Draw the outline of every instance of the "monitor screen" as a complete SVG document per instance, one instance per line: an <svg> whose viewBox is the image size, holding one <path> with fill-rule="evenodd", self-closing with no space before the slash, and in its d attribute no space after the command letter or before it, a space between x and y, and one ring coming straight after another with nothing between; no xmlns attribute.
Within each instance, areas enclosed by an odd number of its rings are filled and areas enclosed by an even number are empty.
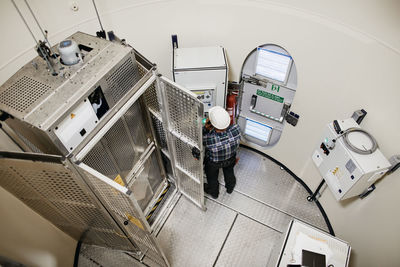
<svg viewBox="0 0 400 267"><path fill-rule="evenodd" d="M292 59L289 55L286 55L282 53L262 48L259 47L257 53L256 74L271 79L284 83L285 83L287 78Z"/></svg>
<svg viewBox="0 0 400 267"><path fill-rule="evenodd" d="M246 119L245 134L246 135L256 138L263 141L268 142L271 134L272 127L269 126L250 119Z"/></svg>

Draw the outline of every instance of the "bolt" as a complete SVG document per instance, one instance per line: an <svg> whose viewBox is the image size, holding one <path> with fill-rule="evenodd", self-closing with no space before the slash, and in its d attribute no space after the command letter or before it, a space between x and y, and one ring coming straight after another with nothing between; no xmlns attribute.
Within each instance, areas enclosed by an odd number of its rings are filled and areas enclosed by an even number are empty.
<svg viewBox="0 0 400 267"><path fill-rule="evenodd" d="M76 2L72 2L70 8L71 6L71 10L75 11L75 12L79 10L79 7L77 3Z"/></svg>

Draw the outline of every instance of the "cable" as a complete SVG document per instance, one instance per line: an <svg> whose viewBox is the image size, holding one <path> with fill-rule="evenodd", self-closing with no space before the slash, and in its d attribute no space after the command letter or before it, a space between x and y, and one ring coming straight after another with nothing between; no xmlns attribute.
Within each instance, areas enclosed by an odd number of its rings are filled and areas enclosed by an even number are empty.
<svg viewBox="0 0 400 267"><path fill-rule="evenodd" d="M11 0L12 3L26 26L28 30L32 36L39 50L46 62L49 69L52 73L53 75L56 74L56 73L50 61L47 57L46 53L43 50L39 42L37 41L35 36L29 26L16 4L14 0Z"/></svg>
<svg viewBox="0 0 400 267"><path fill-rule="evenodd" d="M97 17L99 21L100 26L102 31L104 32L104 31L100 18L97 8L95 2L95 0L92 0L95 10L96 11Z"/></svg>
<svg viewBox="0 0 400 267"><path fill-rule="evenodd" d="M80 249L81 251L82 242L80 241L78 241L75 252L74 259L73 267L78 267L79 263Z"/></svg>
<svg viewBox="0 0 400 267"><path fill-rule="evenodd" d="M359 154L371 154L377 150L378 146L376 139L369 133L362 129L353 127L346 130L335 139L333 140L335 143L338 138L343 137L343 140L346 146L351 150ZM367 150L368 149L363 150L352 144L348 136L348 135L353 132L360 132L364 134L371 140L372 144L372 148Z"/></svg>
<svg viewBox="0 0 400 267"><path fill-rule="evenodd" d="M45 40L49 46L50 52L51 52L51 56L55 55L54 54L54 52L53 52L51 47L52 47L50 43L47 38L47 34L43 30L39 23L30 6L27 1L28 0L24 0L29 10L37 25L41 31L43 35Z"/></svg>
<svg viewBox="0 0 400 267"><path fill-rule="evenodd" d="M261 155L267 158L275 163L281 167L286 171L298 182L303 186L310 195L314 193L311 190L304 181L295 174L283 164L274 158L254 148L241 144L240 143L240 147L242 147L248 149ZM332 226L327 215L322 206L318 200L319 199L315 199L314 202L317 206L321 213L324 219L330 234L335 237L335 234Z"/></svg>
<svg viewBox="0 0 400 267"><path fill-rule="evenodd" d="M18 13L23 21L25 25L29 31L38 47L39 47L39 44L30 28L29 27L29 26L23 16L16 4L14 0L11 0L11 1L13 4Z"/></svg>

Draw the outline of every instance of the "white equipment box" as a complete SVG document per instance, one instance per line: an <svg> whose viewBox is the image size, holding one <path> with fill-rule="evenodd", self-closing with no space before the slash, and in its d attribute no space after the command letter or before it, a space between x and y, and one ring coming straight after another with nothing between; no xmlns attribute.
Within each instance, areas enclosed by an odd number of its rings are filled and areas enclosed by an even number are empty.
<svg viewBox="0 0 400 267"><path fill-rule="evenodd" d="M320 146L316 149L312 156L313 161L330 189L337 200L342 200L362 194L364 191L387 172L391 166L389 162L379 149L370 154L362 154L355 152L348 147L345 143L344 137L336 133L333 123L329 123L321 140ZM353 131L348 134L348 140L353 146L361 149L368 150L372 148L373 144L372 140L362 132ZM344 120L338 121L340 127L342 131L352 128L362 129L352 118ZM333 148L329 148L329 142L334 139L337 139Z"/></svg>
<svg viewBox="0 0 400 267"><path fill-rule="evenodd" d="M326 233L316 228L296 220L293 220L290 224L282 247L278 261L274 266L285 267L289 264L296 265L303 265L312 266L307 264L310 259L306 259L305 251L310 252L311 256L314 253L321 254L325 259L325 266L344 267L348 267L351 248L348 243ZM311 260L317 261L317 259L310 258Z"/></svg>
<svg viewBox="0 0 400 267"><path fill-rule="evenodd" d="M207 47L185 48L175 48L173 57L174 61L173 66L174 81L197 94L199 100L203 102L204 106L204 112L208 112L209 108L216 106L220 106L225 107L227 87L227 82L228 68L226 60L225 52L223 47L217 46L219 47Z"/></svg>

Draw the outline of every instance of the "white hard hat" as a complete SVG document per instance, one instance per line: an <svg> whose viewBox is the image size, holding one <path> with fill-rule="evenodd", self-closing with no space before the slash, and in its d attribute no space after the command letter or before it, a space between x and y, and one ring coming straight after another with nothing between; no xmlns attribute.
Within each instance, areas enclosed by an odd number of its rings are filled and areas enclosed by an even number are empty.
<svg viewBox="0 0 400 267"><path fill-rule="evenodd" d="M209 109L209 117L211 124L217 129L221 129L219 130L226 129L230 124L230 117L229 113L222 107L220 106L216 106Z"/></svg>

